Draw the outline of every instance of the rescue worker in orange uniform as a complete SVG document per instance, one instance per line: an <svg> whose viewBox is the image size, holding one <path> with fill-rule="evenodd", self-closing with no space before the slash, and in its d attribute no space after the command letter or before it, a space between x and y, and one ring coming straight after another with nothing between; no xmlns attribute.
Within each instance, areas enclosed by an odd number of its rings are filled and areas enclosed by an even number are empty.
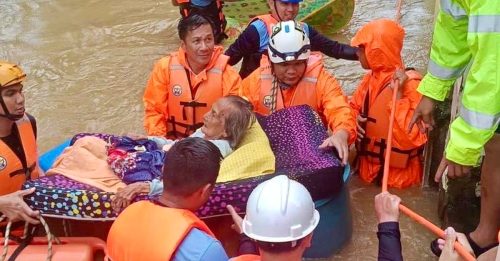
<svg viewBox="0 0 500 261"><path fill-rule="evenodd" d="M402 188L420 183L422 174L421 149L427 140L426 134L422 133L415 126L409 133L407 127L415 109L422 97L416 90L421 78L420 74L413 70L403 71L404 65L400 54L402 49L405 32L400 25L390 19L381 19L370 22L361 28L352 40L352 45L359 47L358 55L363 68L370 70L364 77L354 93L350 104L357 114L358 137L357 148L360 178L367 182L381 182L386 148L392 97L392 84L399 83L395 112L392 149L388 185L397 188Z"/></svg>
<svg viewBox="0 0 500 261"><path fill-rule="evenodd" d="M38 165L38 158L36 140L36 123L35 118L25 112L25 102L22 83L26 77L25 73L16 65L8 62L0 61L0 211L0 215L4 214L12 221L18 220L22 219L31 223L39 223L36 219L38 212L32 211L21 198L32 193L34 189L19 191L23 183L27 180L37 178L40 172Z"/></svg>
<svg viewBox="0 0 500 261"><path fill-rule="evenodd" d="M173 53L159 60L154 67L149 80L143 97L145 109L144 125L148 135L163 136L173 139L187 137L202 125L203 115L210 110L213 103L219 98L230 94L237 95L241 84L241 80L237 72L227 63L228 57L222 54L222 46L214 46L214 40L213 27L207 19L199 15L195 14L183 19L179 22L178 28L181 45L178 52Z"/></svg>
<svg viewBox="0 0 500 261"><path fill-rule="evenodd" d="M267 115L277 110L292 106L307 104L317 111L326 126L331 129L333 134L322 143L321 148L331 146L336 148L343 163L347 164L348 144L354 142L356 125L353 113L336 79L324 69L322 55L318 53L311 53L309 39L299 24L293 21L279 22L273 29L273 34L269 42L268 50L269 58L265 55L261 61L261 66L249 76L243 80L241 92L254 106L255 111L260 114Z"/></svg>
<svg viewBox="0 0 500 261"><path fill-rule="evenodd" d="M226 261L228 258L222 246L204 222L193 213L207 202L216 182L222 158L220 151L214 144L207 140L200 138L186 138L174 144L167 154L163 171L164 191L158 200L136 202L125 209L117 218L110 229L107 240L108 256L114 261L133 261L144 260L153 261L176 260L187 260Z"/></svg>
<svg viewBox="0 0 500 261"><path fill-rule="evenodd" d="M319 213L315 208L314 203L308 190L301 184L288 178L286 175L279 175L258 185L252 192L249 197L246 208L246 214L243 220L237 213L232 206L226 206L233 219L234 223L233 228L239 233L243 233L248 237L256 242L260 255L250 254L246 254L230 259L232 261L301 261L303 254L307 248L311 246L313 232L319 223L320 217Z"/></svg>

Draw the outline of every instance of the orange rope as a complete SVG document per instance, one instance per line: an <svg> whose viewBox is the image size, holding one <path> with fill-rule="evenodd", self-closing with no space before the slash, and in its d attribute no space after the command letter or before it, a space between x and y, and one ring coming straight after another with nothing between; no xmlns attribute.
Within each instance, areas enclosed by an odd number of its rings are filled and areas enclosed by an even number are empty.
<svg viewBox="0 0 500 261"><path fill-rule="evenodd" d="M392 138L397 94L399 86L399 81L396 80L393 85L393 91L391 115L390 114L389 125L386 152L384 162L384 168L382 184L382 192L387 192L387 186L389 170L389 166L392 147ZM441 238L444 238L444 231L423 217L419 215L405 206L401 204L399 206L399 210L415 221L419 223ZM465 260L470 261L476 260L457 240L454 244L455 249Z"/></svg>

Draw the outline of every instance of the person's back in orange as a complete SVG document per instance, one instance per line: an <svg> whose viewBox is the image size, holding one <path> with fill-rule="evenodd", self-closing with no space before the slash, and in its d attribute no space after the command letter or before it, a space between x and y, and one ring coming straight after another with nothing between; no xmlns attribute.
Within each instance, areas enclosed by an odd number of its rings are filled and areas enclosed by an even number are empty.
<svg viewBox="0 0 500 261"><path fill-rule="evenodd" d="M393 20L381 19L370 22L359 30L352 40L352 45L359 47L358 55L363 68L371 70L364 77L353 95L350 105L357 112L358 128L358 140L357 144L360 177L366 182L380 182L382 177L385 152L386 148L392 97L393 91L392 87L395 79L399 80L399 87L397 95L393 133L393 139L388 186L402 188L420 183L422 170L420 155L422 147L427 140L426 134L422 133L415 127L408 132L407 127L421 96L416 90L420 81L421 76L414 70L403 71L404 65L400 54L402 49L405 30Z"/></svg>

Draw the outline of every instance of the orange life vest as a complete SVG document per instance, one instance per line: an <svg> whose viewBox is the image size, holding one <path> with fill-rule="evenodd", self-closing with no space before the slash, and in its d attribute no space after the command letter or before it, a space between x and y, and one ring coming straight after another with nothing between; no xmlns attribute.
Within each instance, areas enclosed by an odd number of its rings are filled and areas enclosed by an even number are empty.
<svg viewBox="0 0 500 261"><path fill-rule="evenodd" d="M21 189L22 184L27 180L34 179L39 177L38 164L37 165L38 158L36 140L33 128L29 118L25 115L23 118L15 122L19 133L19 138L25 155L26 163L22 162L17 156L15 152L6 144L0 140L0 195L5 195Z"/></svg>
<svg viewBox="0 0 500 261"><path fill-rule="evenodd" d="M108 255L114 261L136 261L140 260L157 261L171 260L177 249L191 229L197 228L211 236L215 237L206 224L202 221L192 212L188 210L164 207L148 201L141 201L131 205L124 210L114 222L108 234L107 243Z"/></svg>
<svg viewBox="0 0 500 261"><path fill-rule="evenodd" d="M386 105L391 103L393 94L392 88L387 84L376 97L371 107L368 108L367 119L365 130L366 131L365 138L362 139L360 146L359 156L370 157L382 164L385 154L386 148L390 113ZM411 158L419 155L420 148L405 150L398 148L396 144L393 143L390 161L390 167L399 168L406 168L409 160ZM422 75L418 72L414 70L407 70L406 73L408 77L407 81L414 80L420 81L422 79ZM362 110L365 111L369 103L369 93L366 93L365 100Z"/></svg>
<svg viewBox="0 0 500 261"><path fill-rule="evenodd" d="M259 20L263 21L266 26L269 36L273 35L272 34L272 27L275 25L279 23L280 22L276 19L270 14L263 14L265 15L260 15L256 16L250 21L249 25L253 22L257 20Z"/></svg>
<svg viewBox="0 0 500 261"><path fill-rule="evenodd" d="M316 86L318 79L318 77L323 67L322 62L322 55L319 53L312 52L308 60L306 70L302 78L296 86L290 88L293 93L290 101L284 101L279 88L277 86L276 110L277 110L287 107L306 104L311 106L316 111L321 114L319 109L320 103L317 98L317 91ZM260 87L259 103L255 106L254 110L259 113L265 115L269 115L271 112L271 108L273 100L272 92L274 77L271 70L271 65L269 60L266 56L261 59L261 67L260 82L255 84ZM321 115L324 122L326 121L323 115Z"/></svg>
<svg viewBox="0 0 500 261"><path fill-rule="evenodd" d="M210 110L213 103L218 99L223 96L222 83L222 75L229 59L227 55L219 55L213 67L207 70L207 80L202 82L196 86L191 86L189 70L179 63L177 52L171 55L169 67L170 77L167 106L168 106L167 133L167 137L178 138L186 137L203 125L203 115Z"/></svg>
<svg viewBox="0 0 500 261"><path fill-rule="evenodd" d="M249 25L253 22L257 20L259 20L263 21L266 26L269 37L271 37L272 33L272 27L280 22L276 19L270 14L263 14L265 15L260 15L256 16L250 21ZM300 22L297 23L300 23L304 28L304 23Z"/></svg>
<svg viewBox="0 0 500 261"><path fill-rule="evenodd" d="M260 261L261 259L262 258L258 255L257 255L245 254L247 255L242 255L235 257L231 258L230 261Z"/></svg>

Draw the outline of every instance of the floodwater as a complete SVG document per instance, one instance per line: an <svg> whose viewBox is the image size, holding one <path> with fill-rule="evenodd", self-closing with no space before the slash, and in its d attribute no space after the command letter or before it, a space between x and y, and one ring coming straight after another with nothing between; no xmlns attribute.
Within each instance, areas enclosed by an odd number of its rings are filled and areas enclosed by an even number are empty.
<svg viewBox="0 0 500 261"><path fill-rule="evenodd" d="M39 148L43 152L78 132L141 133L143 112L142 95L150 70L157 59L177 49L178 41L176 26L178 19L178 9L172 6L169 1L94 0L80 1L48 0L0 0L0 59L19 63L28 75L25 87L27 111L37 118ZM379 191L378 187L364 184L355 177L350 182L354 222L353 240L331 260L375 260L377 255L376 223L373 208L373 196ZM403 0L401 22L407 33L403 54L406 65L425 71L432 30L435 0ZM347 42L363 24L375 18L395 18L396 1L357 0L354 17L346 28L332 37L340 41ZM403 217L401 221L403 253L406 260L434 260L427 247L433 236L419 225ZM395 191L410 208L416 209L433 222L437 222L437 192L413 188L406 191ZM341 61L327 58L327 67L341 82L347 95L351 94L363 72L357 62Z"/></svg>

